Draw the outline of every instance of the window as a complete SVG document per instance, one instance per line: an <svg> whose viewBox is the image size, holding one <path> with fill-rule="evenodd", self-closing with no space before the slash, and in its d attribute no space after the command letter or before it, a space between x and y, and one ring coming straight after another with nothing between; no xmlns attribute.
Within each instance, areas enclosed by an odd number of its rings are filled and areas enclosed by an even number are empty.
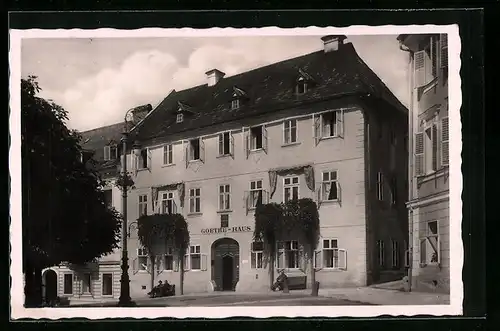
<svg viewBox="0 0 500 331"><path fill-rule="evenodd" d="M285 145L290 144L297 142L297 120L293 119L294 120L288 120L284 121L283 125L283 129L284 139L283 141Z"/></svg>
<svg viewBox="0 0 500 331"><path fill-rule="evenodd" d="M104 149L104 160L106 161L111 160L115 160L117 159L118 151L117 146L114 144L110 144L112 145L105 146Z"/></svg>
<svg viewBox="0 0 500 331"><path fill-rule="evenodd" d="M409 267L410 265L410 252L408 243L405 239L404 243L405 255L405 267Z"/></svg>
<svg viewBox="0 0 500 331"><path fill-rule="evenodd" d="M175 203L174 198L174 193L172 192L167 192L162 194L162 214L174 214L177 212Z"/></svg>
<svg viewBox="0 0 500 331"><path fill-rule="evenodd" d="M254 208L258 205L262 204L263 200L262 180L257 180L255 181L251 181L250 184L250 208Z"/></svg>
<svg viewBox="0 0 500 331"><path fill-rule="evenodd" d="M251 150L255 150L262 149L263 147L263 128L262 126L258 126L250 129L250 148Z"/></svg>
<svg viewBox="0 0 500 331"><path fill-rule="evenodd" d="M166 253L163 255L162 260L162 266L163 270L170 271L172 271L174 268L174 259L173 248L171 247L167 247L166 249Z"/></svg>
<svg viewBox="0 0 500 331"><path fill-rule="evenodd" d="M391 180L391 186L390 184L391 192L391 203L392 205L396 205L397 203L397 179L396 177L392 177Z"/></svg>
<svg viewBox="0 0 500 331"><path fill-rule="evenodd" d="M421 264L436 264L440 263L440 243L439 226L438 221L431 221L426 224L426 235L420 238L420 246Z"/></svg>
<svg viewBox="0 0 500 331"><path fill-rule="evenodd" d="M219 188L219 210L230 210L231 206L230 199L231 201L230 185L228 184L224 184L226 185L220 185Z"/></svg>
<svg viewBox="0 0 500 331"><path fill-rule="evenodd" d="M237 99L233 99L231 105L231 109L234 110L238 109L240 106L240 100L236 98Z"/></svg>
<svg viewBox="0 0 500 331"><path fill-rule="evenodd" d="M84 273L82 279L82 293L86 294L90 294L91 292L91 283L92 285L91 278L91 273Z"/></svg>
<svg viewBox="0 0 500 331"><path fill-rule="evenodd" d="M314 134L316 141L317 145L322 138L340 137L343 135L343 111L332 111L330 112L324 113L313 117L314 121Z"/></svg>
<svg viewBox="0 0 500 331"><path fill-rule="evenodd" d="M73 294L73 274L64 274L64 281L63 288L63 292L65 295L69 295Z"/></svg>
<svg viewBox="0 0 500 331"><path fill-rule="evenodd" d="M218 148L218 155L220 156L231 155L232 153L233 138L230 132L223 132L225 133L220 133L218 136L219 147Z"/></svg>
<svg viewBox="0 0 500 331"><path fill-rule="evenodd" d="M340 187L337 176L337 171L326 171L322 173L321 196L321 200L328 201L333 201L340 200Z"/></svg>
<svg viewBox="0 0 500 331"><path fill-rule="evenodd" d="M307 91L307 83L303 81L299 81L297 84L296 89L296 93L299 95L305 94Z"/></svg>
<svg viewBox="0 0 500 331"><path fill-rule="evenodd" d="M437 124L434 120L425 126L423 132L417 132L415 135L415 150L414 154L415 162L415 176L421 176L426 175L438 170L439 145L441 144L441 165L444 165L448 163L449 152L448 148L449 144L448 122L448 118L443 118L441 121L441 141L439 141L438 130Z"/></svg>
<svg viewBox="0 0 500 331"><path fill-rule="evenodd" d="M137 249L137 262L138 266L137 270L142 271L147 271L148 269L148 253L146 248L144 247L142 247Z"/></svg>
<svg viewBox="0 0 500 331"><path fill-rule="evenodd" d="M176 123L182 123L183 121L183 115L182 113L178 113L176 117Z"/></svg>
<svg viewBox="0 0 500 331"><path fill-rule="evenodd" d="M199 188L193 188L191 189L190 190L190 194L189 199L190 203L189 212L192 213L200 213L201 211L201 189Z"/></svg>
<svg viewBox="0 0 500 331"><path fill-rule="evenodd" d="M229 227L229 214L221 214L220 216L221 224L221 228L225 228Z"/></svg>
<svg viewBox="0 0 500 331"><path fill-rule="evenodd" d="M112 207L112 200L113 196L112 193L112 189L107 189L103 191L104 193L104 201L105 205L109 208Z"/></svg>
<svg viewBox="0 0 500 331"><path fill-rule="evenodd" d="M398 268L400 265L399 259L400 253L399 242L395 240L391 240L392 246L392 257L391 264L393 268Z"/></svg>
<svg viewBox="0 0 500 331"><path fill-rule="evenodd" d="M291 241L278 242L277 259L277 265L278 269L294 269L299 268L299 252L298 241L293 240Z"/></svg>
<svg viewBox="0 0 500 331"><path fill-rule="evenodd" d="M429 43L425 46L423 50L414 53L414 71L415 87L421 87L431 82L435 78L437 77L438 71L438 40L437 36L433 36L429 38Z"/></svg>
<svg viewBox="0 0 500 331"><path fill-rule="evenodd" d="M112 296L113 294L113 274L111 273L106 273L102 274L102 295L105 296Z"/></svg>
<svg viewBox="0 0 500 331"><path fill-rule="evenodd" d="M385 265L385 249L384 242L383 240L379 240L377 241L378 253L378 262L379 266L383 268Z"/></svg>
<svg viewBox="0 0 500 331"><path fill-rule="evenodd" d="M200 245L193 245L191 246L190 247L190 269L193 270L201 270L201 252Z"/></svg>
<svg viewBox="0 0 500 331"><path fill-rule="evenodd" d="M382 172L378 172L377 175L377 198L379 201L383 201L384 199L384 177Z"/></svg>
<svg viewBox="0 0 500 331"><path fill-rule="evenodd" d="M251 247L251 268L254 269L262 269L263 267L263 255L264 251L263 246L263 242L257 241L259 242L252 242Z"/></svg>
<svg viewBox="0 0 500 331"><path fill-rule="evenodd" d="M173 146L172 144L168 144L163 147L163 164L165 165L169 165L173 164Z"/></svg>
<svg viewBox="0 0 500 331"><path fill-rule="evenodd" d="M139 209L139 217L143 216L148 214L148 199L147 195L139 195Z"/></svg>
<svg viewBox="0 0 500 331"><path fill-rule="evenodd" d="M441 119L441 164L444 166L449 164L449 117L445 117Z"/></svg>
<svg viewBox="0 0 500 331"><path fill-rule="evenodd" d="M201 160L200 159L200 139L198 138L194 139L189 141L189 161Z"/></svg>
<svg viewBox="0 0 500 331"><path fill-rule="evenodd" d="M285 203L291 200L298 200L299 198L299 178L300 177L297 176L293 177L286 177L282 180L284 180L284 201Z"/></svg>
<svg viewBox="0 0 500 331"><path fill-rule="evenodd" d="M323 240L323 267L326 268L339 268L339 260L338 241L335 239L325 239L327 240Z"/></svg>
<svg viewBox="0 0 500 331"><path fill-rule="evenodd" d="M151 151L150 151L147 149L143 149L140 151L140 155L138 160L139 164L138 165L138 169L148 169L151 162Z"/></svg>

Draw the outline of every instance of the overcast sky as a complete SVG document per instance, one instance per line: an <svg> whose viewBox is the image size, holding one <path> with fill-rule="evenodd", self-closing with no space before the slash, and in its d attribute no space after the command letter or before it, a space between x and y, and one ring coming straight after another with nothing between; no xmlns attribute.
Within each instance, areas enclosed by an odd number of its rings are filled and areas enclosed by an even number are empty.
<svg viewBox="0 0 500 331"><path fill-rule="evenodd" d="M21 65L23 78L32 75L38 76L38 81L42 89L41 96L52 99L66 109L69 114L68 127L80 130L86 130L122 121L125 110L148 102L155 106L173 89L178 90L205 83L205 71L216 68L226 73L226 77L258 67L316 51L322 48L321 36L279 36L277 37L174 38L58 39L23 39ZM350 36L347 41L352 42L358 53L403 103L407 106L407 54L400 50L395 35L379 36Z"/></svg>

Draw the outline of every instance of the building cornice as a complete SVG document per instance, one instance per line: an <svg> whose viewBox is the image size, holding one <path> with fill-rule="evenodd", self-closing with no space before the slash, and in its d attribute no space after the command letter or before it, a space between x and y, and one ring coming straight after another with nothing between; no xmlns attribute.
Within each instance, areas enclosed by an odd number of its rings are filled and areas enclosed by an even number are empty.
<svg viewBox="0 0 500 331"><path fill-rule="evenodd" d="M414 209L424 207L429 205L447 201L449 201L449 190L445 190L430 196L415 199L406 203L407 208L411 210Z"/></svg>

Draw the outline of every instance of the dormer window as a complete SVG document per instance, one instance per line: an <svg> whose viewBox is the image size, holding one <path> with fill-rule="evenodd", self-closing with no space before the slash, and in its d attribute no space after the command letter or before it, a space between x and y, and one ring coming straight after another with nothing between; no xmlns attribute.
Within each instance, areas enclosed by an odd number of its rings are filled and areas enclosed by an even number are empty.
<svg viewBox="0 0 500 331"><path fill-rule="evenodd" d="M240 106L240 100L237 98L232 100L231 109L234 110L238 109Z"/></svg>
<svg viewBox="0 0 500 331"><path fill-rule="evenodd" d="M297 84L296 89L296 93L299 95L305 94L307 91L307 83L304 81L299 81Z"/></svg>
<svg viewBox="0 0 500 331"><path fill-rule="evenodd" d="M303 70L299 68L298 72L299 70L298 76L296 80L296 94L299 95L305 94L315 83L313 77Z"/></svg>
<svg viewBox="0 0 500 331"><path fill-rule="evenodd" d="M112 160L116 160L117 158L117 148L116 144L111 144L109 145L104 147L104 160L107 161Z"/></svg>
<svg viewBox="0 0 500 331"><path fill-rule="evenodd" d="M176 123L182 123L183 121L184 116L183 115L182 113L178 113L176 119Z"/></svg>

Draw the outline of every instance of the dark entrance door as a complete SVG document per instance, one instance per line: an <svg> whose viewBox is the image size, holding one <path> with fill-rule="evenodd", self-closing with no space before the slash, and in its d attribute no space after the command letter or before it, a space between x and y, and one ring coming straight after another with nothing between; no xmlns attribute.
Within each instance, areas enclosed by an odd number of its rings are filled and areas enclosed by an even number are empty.
<svg viewBox="0 0 500 331"><path fill-rule="evenodd" d="M239 246L238 242L231 238L226 237L215 241L212 245L211 256L211 262L212 280L216 291L234 291L239 278Z"/></svg>
<svg viewBox="0 0 500 331"><path fill-rule="evenodd" d="M229 291L233 290L233 285L234 277L233 272L234 274L233 258L230 256L224 256L222 260L222 267L223 271L222 278L222 290L225 291Z"/></svg>
<svg viewBox="0 0 500 331"><path fill-rule="evenodd" d="M47 270L45 273L45 301L48 303L53 302L57 297L57 275L55 271L51 270Z"/></svg>

